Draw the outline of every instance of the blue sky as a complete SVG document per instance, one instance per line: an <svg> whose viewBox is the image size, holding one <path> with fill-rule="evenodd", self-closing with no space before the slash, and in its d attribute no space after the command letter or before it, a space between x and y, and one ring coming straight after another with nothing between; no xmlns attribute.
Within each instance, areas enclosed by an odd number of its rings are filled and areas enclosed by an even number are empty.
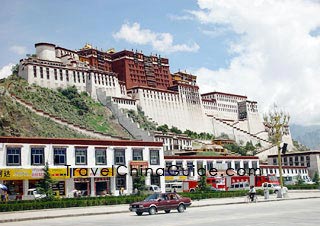
<svg viewBox="0 0 320 226"><path fill-rule="evenodd" d="M34 43L39 42L50 42L55 43L66 48L75 49L81 48L87 42L91 43L99 48L106 49L113 47L117 50L128 49L136 49L141 50L146 54L156 53L169 58L172 72L181 69L196 68L200 66L210 67L214 69L225 65L228 60L228 56L226 44L230 38L228 34L213 39L207 35L203 35L200 30L209 26L199 24L197 21L173 19L174 16L184 16L188 14L184 10L197 10L197 1L172 1L168 0L150 1L134 1L126 0L104 1L42 1L38 0L26 1L8 1L2 1L0 17L1 21L0 30L1 30L0 45L0 49L2 53L0 57L0 68L12 62L17 62L23 55L11 50L12 46L18 46L26 48L27 53L34 53ZM178 52L170 53L157 51L149 45L141 45L133 43L129 43L122 40L116 40L113 36L121 27L124 23L139 23L142 29L148 29L158 33L169 33L173 35L173 44L190 43L197 43L201 45L198 52Z"/></svg>
<svg viewBox="0 0 320 226"><path fill-rule="evenodd" d="M29 0L30 1L2 0L0 10L0 78L9 74L11 66L16 63L28 53L34 53L34 44L38 42L50 42L69 49L79 49L87 42L105 50L111 48L118 50L128 49L141 50L147 55L156 53L169 58L171 71L186 70L198 76L198 83L201 93L214 91L229 92L247 96L251 100L258 101L260 113L266 113L275 103L291 115L291 122L306 125L320 124L320 94L318 87L320 83L320 1L308 0L156 0L113 0L105 1L99 0L85 1L79 0L59 1Z"/></svg>

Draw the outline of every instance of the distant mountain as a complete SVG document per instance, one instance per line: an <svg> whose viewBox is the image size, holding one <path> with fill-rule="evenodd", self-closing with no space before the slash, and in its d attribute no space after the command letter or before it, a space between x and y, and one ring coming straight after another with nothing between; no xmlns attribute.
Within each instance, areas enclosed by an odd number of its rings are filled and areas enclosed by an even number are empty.
<svg viewBox="0 0 320 226"><path fill-rule="evenodd" d="M290 128L291 134L293 139L298 141L302 144L310 148L311 149L320 149L320 127L319 125L309 126L304 126L293 124L289 126L291 127Z"/></svg>

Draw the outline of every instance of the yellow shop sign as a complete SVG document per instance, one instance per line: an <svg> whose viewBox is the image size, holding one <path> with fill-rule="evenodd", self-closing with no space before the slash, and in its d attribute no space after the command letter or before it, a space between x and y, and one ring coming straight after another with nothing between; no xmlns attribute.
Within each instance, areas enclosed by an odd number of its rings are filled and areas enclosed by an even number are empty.
<svg viewBox="0 0 320 226"><path fill-rule="evenodd" d="M187 179L187 176L165 176L165 181L173 181L177 180L178 181L182 181Z"/></svg>
<svg viewBox="0 0 320 226"><path fill-rule="evenodd" d="M14 169L0 169L0 179L3 180L17 180L36 179L42 179L44 175L43 169L40 168L30 169L16 168ZM54 169L49 169L49 172L53 180L54 179L63 179L70 178L70 176L67 176L67 170L64 168L52 168Z"/></svg>

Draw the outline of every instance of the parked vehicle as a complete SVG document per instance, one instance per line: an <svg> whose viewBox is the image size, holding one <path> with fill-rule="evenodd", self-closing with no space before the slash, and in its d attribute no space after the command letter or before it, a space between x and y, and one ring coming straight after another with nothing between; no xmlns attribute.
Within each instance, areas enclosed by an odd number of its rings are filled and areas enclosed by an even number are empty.
<svg viewBox="0 0 320 226"><path fill-rule="evenodd" d="M250 188L250 186L248 182L238 182L240 183L235 183L231 184L230 189L229 187L228 191L245 190L249 190Z"/></svg>
<svg viewBox="0 0 320 226"><path fill-rule="evenodd" d="M269 183L267 183L267 182L263 184L262 187L264 189L269 188L267 189L274 191L272 192L277 193L280 189L281 191L281 186L279 184ZM287 187L282 187L285 189L283 190L288 190Z"/></svg>
<svg viewBox="0 0 320 226"><path fill-rule="evenodd" d="M238 184L240 183L246 183L249 185L253 185L256 187L262 187L262 184L265 183L279 184L279 182L276 176L274 175L270 175L266 176L242 176L220 177L208 177L206 183L207 181L207 184L214 188L218 190L227 191L232 187L233 190L246 189L248 189L242 185ZM199 181L193 180L185 180L182 185L183 191L184 192L195 192L197 188L199 185Z"/></svg>
<svg viewBox="0 0 320 226"><path fill-rule="evenodd" d="M140 202L136 202L129 205L129 209L131 212L135 212L136 214L140 216L145 212L150 213L148 214L153 215L160 211L165 211L165 213L169 213L172 210L176 210L181 213L185 211L187 207L191 206L191 200L192 199L183 197L175 193L154 193L146 198L146 199Z"/></svg>
<svg viewBox="0 0 320 226"><path fill-rule="evenodd" d="M45 198L46 196L45 194L41 194L36 190L38 189L33 188L35 189L28 189L27 193L28 194L23 196L23 200L32 200Z"/></svg>
<svg viewBox="0 0 320 226"><path fill-rule="evenodd" d="M165 191L168 192L183 192L182 186L182 182L170 182L166 183L165 187Z"/></svg>
<svg viewBox="0 0 320 226"><path fill-rule="evenodd" d="M160 190L159 186L155 185L147 185L146 188L146 192L144 193L148 194L159 193L161 192L161 188Z"/></svg>

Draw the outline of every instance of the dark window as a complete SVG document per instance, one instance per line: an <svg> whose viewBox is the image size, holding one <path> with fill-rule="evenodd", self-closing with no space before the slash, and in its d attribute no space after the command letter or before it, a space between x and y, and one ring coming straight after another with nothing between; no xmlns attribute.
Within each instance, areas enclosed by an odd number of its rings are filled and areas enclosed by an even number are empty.
<svg viewBox="0 0 320 226"><path fill-rule="evenodd" d="M37 76L36 66L33 66L34 77L38 77Z"/></svg>
<svg viewBox="0 0 320 226"><path fill-rule="evenodd" d="M31 165L44 165L44 148L31 148Z"/></svg>
<svg viewBox="0 0 320 226"><path fill-rule="evenodd" d="M258 164L257 161L253 161L252 164L252 168L257 169L258 168ZM229 167L228 166L228 168L229 168ZM230 168L231 168L231 167L230 166Z"/></svg>
<svg viewBox="0 0 320 226"><path fill-rule="evenodd" d="M159 165L160 163L159 150L150 150L150 165Z"/></svg>
<svg viewBox="0 0 320 226"><path fill-rule="evenodd" d="M54 69L54 75L56 81L57 79L57 69Z"/></svg>
<svg viewBox="0 0 320 226"><path fill-rule="evenodd" d="M7 164L8 166L12 166L17 165L15 166L21 165L21 148L19 147L8 147L7 150Z"/></svg>
<svg viewBox="0 0 320 226"><path fill-rule="evenodd" d="M170 161L166 161L165 165L166 163L166 171L171 165L172 167L172 162Z"/></svg>
<svg viewBox="0 0 320 226"><path fill-rule="evenodd" d="M235 161L235 170L241 169L240 168L240 161Z"/></svg>
<svg viewBox="0 0 320 226"><path fill-rule="evenodd" d="M43 78L43 67L40 67L40 77Z"/></svg>
<svg viewBox="0 0 320 226"><path fill-rule="evenodd" d="M215 167L213 167L213 162L211 161L207 161L207 170L209 170Z"/></svg>
<svg viewBox="0 0 320 226"><path fill-rule="evenodd" d="M151 175L151 183L152 185L156 185L160 187L160 176L155 175Z"/></svg>
<svg viewBox="0 0 320 226"><path fill-rule="evenodd" d="M125 165L125 150L115 150L114 153L114 163L118 165Z"/></svg>
<svg viewBox="0 0 320 226"><path fill-rule="evenodd" d="M126 176L121 175L117 175L116 178L116 189L119 190L122 188L126 189Z"/></svg>
<svg viewBox="0 0 320 226"><path fill-rule="evenodd" d="M65 165L67 163L66 154L66 149L64 148L54 148L54 164L57 165Z"/></svg>
<svg viewBox="0 0 320 226"><path fill-rule="evenodd" d="M50 78L49 68L46 68L46 73L47 79L51 79Z"/></svg>
<svg viewBox="0 0 320 226"><path fill-rule="evenodd" d="M143 150L141 149L133 149L133 160L138 160L136 161L140 160L143 160Z"/></svg>
<svg viewBox="0 0 320 226"><path fill-rule="evenodd" d="M63 78L63 73L61 68L60 70L60 79L62 82Z"/></svg>
<svg viewBox="0 0 320 226"><path fill-rule="evenodd" d="M75 151L75 164L78 165L86 165L87 163L87 149L85 148L76 148Z"/></svg>
<svg viewBox="0 0 320 226"><path fill-rule="evenodd" d="M66 81L69 81L69 74L67 69L66 72Z"/></svg>
<svg viewBox="0 0 320 226"><path fill-rule="evenodd" d="M96 165L103 165L107 164L106 151L106 149L95 149L95 155L96 161Z"/></svg>

